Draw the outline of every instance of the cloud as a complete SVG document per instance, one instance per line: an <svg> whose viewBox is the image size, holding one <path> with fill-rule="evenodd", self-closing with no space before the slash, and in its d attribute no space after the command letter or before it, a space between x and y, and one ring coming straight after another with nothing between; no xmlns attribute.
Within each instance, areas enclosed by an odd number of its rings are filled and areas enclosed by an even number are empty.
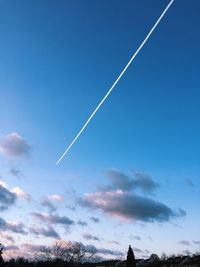
<svg viewBox="0 0 200 267"><path fill-rule="evenodd" d="M10 222L10 223L5 221L4 219L0 217L0 230L6 231L10 231L14 233L22 234L26 234L26 231L24 229L25 227L23 223Z"/></svg>
<svg viewBox="0 0 200 267"><path fill-rule="evenodd" d="M177 211L179 212L174 211L166 205L154 200L134 194L129 192L125 192L121 190L112 191L91 193L86 194L81 199L80 197L78 201L81 206L89 208L95 210L100 210L105 213L113 217L117 217L123 219L131 221L135 221L154 222L154 221L163 222L168 221L173 218L180 216L184 216L185 212L182 210Z"/></svg>
<svg viewBox="0 0 200 267"><path fill-rule="evenodd" d="M83 235L82 235L84 239L88 240L99 241L101 240L96 236L94 236L89 233L83 233Z"/></svg>
<svg viewBox="0 0 200 267"><path fill-rule="evenodd" d="M37 252L42 251L40 250L44 248L44 246L42 245L38 245L26 243L25 243L21 245L21 249L22 248L28 251L32 251L36 252L37 250Z"/></svg>
<svg viewBox="0 0 200 267"><path fill-rule="evenodd" d="M137 235L135 236L131 235L130 238L131 240L135 239L136 240L141 241L141 237Z"/></svg>
<svg viewBox="0 0 200 267"><path fill-rule="evenodd" d="M8 247L7 245L4 249L7 251L12 250L18 250L19 248L19 247L14 245L10 245Z"/></svg>
<svg viewBox="0 0 200 267"><path fill-rule="evenodd" d="M119 245L121 244L117 241L113 240L112 240L107 242L110 244Z"/></svg>
<svg viewBox="0 0 200 267"><path fill-rule="evenodd" d="M52 226L47 227L49 228L42 228L44 227L39 228L33 227L29 228L31 234L32 233L36 235L42 235L46 237L57 238L55 239L60 239L60 237L58 233L56 232Z"/></svg>
<svg viewBox="0 0 200 267"><path fill-rule="evenodd" d="M76 207L75 206L65 205L66 208L72 211L75 211L76 209Z"/></svg>
<svg viewBox="0 0 200 267"><path fill-rule="evenodd" d="M100 221L100 219L95 217L90 217L90 220L95 223L99 223Z"/></svg>
<svg viewBox="0 0 200 267"><path fill-rule="evenodd" d="M88 193L84 194L84 196L77 199L77 203L81 206L94 210L99 210L104 213L112 217L116 217L130 222L132 221L153 222L166 222L178 217L181 217L186 215L185 211L181 209L175 210L160 202L151 198L145 197L138 194L138 190L146 194L144 195L151 194L160 186L149 175L139 172L133 173L133 177L128 176L122 172L117 170L109 170L108 173L108 178L111 185L98 187L98 191L94 193Z"/></svg>
<svg viewBox="0 0 200 267"><path fill-rule="evenodd" d="M41 259L40 255L41 256L44 250L45 252L48 247L47 247L43 245L32 244L28 243L24 243L19 246L14 246L14 245L5 247L7 248L4 252L4 259L8 260L8 259L12 258L23 257L26 259L35 259L35 256L38 256L39 259ZM97 256L99 254L105 256L105 255L109 255L113 257L115 256L118 257L124 256L125 255L121 252L117 250L108 249L104 248L96 248L96 246L89 244L91 245L85 245L81 243L79 243L83 249L83 250L87 251L96 252ZM68 241L71 245L75 244L76 246L76 242L72 242ZM67 240L67 242L63 241L67 246L68 242ZM49 246L50 249L54 248L52 247L54 246Z"/></svg>
<svg viewBox="0 0 200 267"><path fill-rule="evenodd" d="M50 195L48 198L49 200L57 202L63 202L65 200L64 196L57 194L52 194L54 195Z"/></svg>
<svg viewBox="0 0 200 267"><path fill-rule="evenodd" d="M1 180L0 181L0 186L7 188L7 186L6 182L5 182Z"/></svg>
<svg viewBox="0 0 200 267"><path fill-rule="evenodd" d="M26 157L30 155L31 148L30 146L25 139L22 138L18 133L14 132L4 136L0 143L0 154L4 155L5 156L22 157Z"/></svg>
<svg viewBox="0 0 200 267"><path fill-rule="evenodd" d="M21 245L19 249L19 253L18 251L17 256L18 258L20 253L21 253L21 256L27 259L31 259L36 257L34 256L38 254L36 253L40 253L45 247L44 245L39 245L27 243L25 243Z"/></svg>
<svg viewBox="0 0 200 267"><path fill-rule="evenodd" d="M64 196L58 194L54 194L49 196L48 196L43 199L41 203L41 205L48 208L49 210L49 212L54 212L58 209L57 208L52 202L57 203L59 202L60 203L64 201L65 200Z"/></svg>
<svg viewBox="0 0 200 267"><path fill-rule="evenodd" d="M133 251L137 253L144 253L144 251L136 247L133 247ZM146 252L146 251L145 250L145 252Z"/></svg>
<svg viewBox="0 0 200 267"><path fill-rule="evenodd" d="M1 181L0 182L0 212L1 210L5 210L7 209L16 202L17 198L22 198L28 201L31 201L32 199L30 195L26 193L19 187L15 187L10 190L5 182Z"/></svg>
<svg viewBox="0 0 200 267"><path fill-rule="evenodd" d="M190 244L191 246L190 241L186 240L182 240L177 243L184 245L185 246L190 246Z"/></svg>
<svg viewBox="0 0 200 267"><path fill-rule="evenodd" d="M16 187L12 188L10 192L11 192L17 195L18 198L20 198L24 199L28 201L31 201L32 199L30 195L25 192L19 187Z"/></svg>
<svg viewBox="0 0 200 267"><path fill-rule="evenodd" d="M108 255L120 257L125 255L121 252L121 251L109 249L103 248L98 248L95 246L91 244L89 245L82 245L87 249L85 250L91 251L95 251L97 254Z"/></svg>
<svg viewBox="0 0 200 267"><path fill-rule="evenodd" d="M32 244L25 243L20 246L7 246L7 250L4 251L4 255L3 255L5 260L8 260L12 258L17 258L22 257L26 259L33 259L35 258L35 254L40 252L45 246Z"/></svg>
<svg viewBox="0 0 200 267"><path fill-rule="evenodd" d="M108 177L111 183L111 185L110 187L117 190L118 189L120 189L124 191L129 191L139 189L144 193L147 194L152 194L159 186L159 184L154 181L150 176L144 173L140 172L135 172L132 177L127 176L127 175L120 171L116 170L109 170L107 174L108 174Z"/></svg>
<svg viewBox="0 0 200 267"><path fill-rule="evenodd" d="M21 170L17 169L13 167L10 169L10 173L15 177L20 178L24 177L24 175Z"/></svg>
<svg viewBox="0 0 200 267"><path fill-rule="evenodd" d="M104 255L119 256L123 256L125 255L121 252L117 250L113 250L104 248L100 248L98 249L97 247L97 252Z"/></svg>
<svg viewBox="0 0 200 267"><path fill-rule="evenodd" d="M56 208L54 204L53 206L53 203L48 199L44 199L43 201L42 199L41 205L48 208L49 212L53 212L57 210L57 206Z"/></svg>
<svg viewBox="0 0 200 267"><path fill-rule="evenodd" d="M88 225L87 222L80 220L76 223L79 225L83 227L86 227Z"/></svg>
<svg viewBox="0 0 200 267"><path fill-rule="evenodd" d="M194 185L191 179L187 178L185 179L188 186L190 187L194 187Z"/></svg>
<svg viewBox="0 0 200 267"><path fill-rule="evenodd" d="M194 241L193 239L193 243L199 245L200 245L200 241Z"/></svg>
<svg viewBox="0 0 200 267"><path fill-rule="evenodd" d="M140 172L136 172L134 175L133 182L135 187L139 188L145 193L153 193L159 186L159 184L154 181L150 176L144 173Z"/></svg>
<svg viewBox="0 0 200 267"><path fill-rule="evenodd" d="M6 188L6 184L3 182L1 182L0 185L0 211L8 209L9 207L15 203L17 198L15 193L14 193L10 191Z"/></svg>
<svg viewBox="0 0 200 267"><path fill-rule="evenodd" d="M73 225L74 223L74 221L69 219L69 218L65 216L61 216L54 214L49 214L33 212L34 213L31 213L32 216L37 219L41 221L42 222L44 222L52 224L59 224L67 226Z"/></svg>
<svg viewBox="0 0 200 267"><path fill-rule="evenodd" d="M13 237L8 234L1 232L0 233L0 238L13 243L15 242ZM0 228L1 230L1 225ZM0 220L1 222L1 218Z"/></svg>

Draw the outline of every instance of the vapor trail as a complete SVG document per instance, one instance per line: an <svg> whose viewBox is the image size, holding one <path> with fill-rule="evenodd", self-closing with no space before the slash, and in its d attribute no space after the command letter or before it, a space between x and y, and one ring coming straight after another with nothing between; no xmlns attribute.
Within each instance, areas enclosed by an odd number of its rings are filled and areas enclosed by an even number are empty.
<svg viewBox="0 0 200 267"><path fill-rule="evenodd" d="M143 41L131 58L125 67L120 74L106 94L92 113L88 119L78 133L70 144L62 155L56 163L56 165L58 165L76 141L87 126L94 116L104 102L113 90L114 89L116 85L124 74L129 66L140 51L143 47L149 38L160 22L174 1L175 0L171 0L162 13Z"/></svg>

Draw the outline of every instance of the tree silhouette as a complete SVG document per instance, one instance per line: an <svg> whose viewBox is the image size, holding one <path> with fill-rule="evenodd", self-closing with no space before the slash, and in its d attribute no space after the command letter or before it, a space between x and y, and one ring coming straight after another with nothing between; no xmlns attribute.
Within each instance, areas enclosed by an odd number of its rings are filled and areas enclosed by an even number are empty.
<svg viewBox="0 0 200 267"><path fill-rule="evenodd" d="M59 240L55 242L53 246L47 247L43 246L38 254L39 255L35 255L36 260L46 260L50 262L58 260L62 260L66 262L74 263L93 262L95 261L95 256L97 252L95 248L91 246L85 246L80 242L69 242L71 241L66 242L62 240Z"/></svg>
<svg viewBox="0 0 200 267"><path fill-rule="evenodd" d="M136 263L134 253L130 245L129 246L127 255L126 266L127 267L136 267Z"/></svg>
<svg viewBox="0 0 200 267"><path fill-rule="evenodd" d="M0 265L3 266L4 261L2 256L4 248L4 247L0 242Z"/></svg>

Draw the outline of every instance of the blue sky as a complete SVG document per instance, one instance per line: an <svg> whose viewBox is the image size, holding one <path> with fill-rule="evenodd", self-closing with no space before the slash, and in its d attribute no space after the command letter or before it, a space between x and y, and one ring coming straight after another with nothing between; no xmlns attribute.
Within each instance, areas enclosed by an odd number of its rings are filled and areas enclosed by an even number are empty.
<svg viewBox="0 0 200 267"><path fill-rule="evenodd" d="M125 252L129 243L142 251L135 251L138 257L147 256L151 253L181 253L186 250L195 252L199 249L200 239L198 228L199 177L200 173L199 162L200 109L199 102L199 47L200 43L199 24L199 1L175 1L165 17L138 56L83 134L60 164L56 166L56 162L128 61L166 6L169 1L138 1L104 1L49 1L1 0L0 5L0 145L0 174L2 183L0 196L1 206L1 218L8 223L2 230L1 237L3 243L11 242L2 233L13 236L16 245L27 243L40 244L52 243L56 237L46 237L42 234L41 225L36 214L43 214L45 223L42 228L55 230L61 239L81 241L85 244L92 244L99 248L108 248L115 252L118 258L117 251ZM75 223L67 226L52 222L53 215L67 218ZM10 225L14 222L21 225L21 233L15 233ZM55 211L45 206L45 201L55 206ZM33 227L41 230L39 235L33 233ZM98 224L91 220L91 216L99 219ZM149 208L150 218L146 215L145 207ZM81 219L88 225L82 226L78 223ZM112 205L119 201L118 209ZM88 234L99 239L88 238ZM10 197L6 203L5 196ZM103 255L108 258L114 255ZM104 207L101 200L105 200ZM133 203L139 203L137 207Z"/></svg>

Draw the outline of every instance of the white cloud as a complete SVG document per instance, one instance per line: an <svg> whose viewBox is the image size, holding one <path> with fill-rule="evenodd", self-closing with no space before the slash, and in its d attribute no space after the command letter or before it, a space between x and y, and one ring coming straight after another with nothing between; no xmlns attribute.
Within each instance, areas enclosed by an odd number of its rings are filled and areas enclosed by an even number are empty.
<svg viewBox="0 0 200 267"><path fill-rule="evenodd" d="M11 192L16 194L18 198L22 198L28 201L32 200L31 199L31 196L25 192L19 187L15 187L11 189Z"/></svg>
<svg viewBox="0 0 200 267"><path fill-rule="evenodd" d="M57 194L53 194L49 196L48 199L50 199L52 201L59 202L63 202L65 200L64 196Z"/></svg>

